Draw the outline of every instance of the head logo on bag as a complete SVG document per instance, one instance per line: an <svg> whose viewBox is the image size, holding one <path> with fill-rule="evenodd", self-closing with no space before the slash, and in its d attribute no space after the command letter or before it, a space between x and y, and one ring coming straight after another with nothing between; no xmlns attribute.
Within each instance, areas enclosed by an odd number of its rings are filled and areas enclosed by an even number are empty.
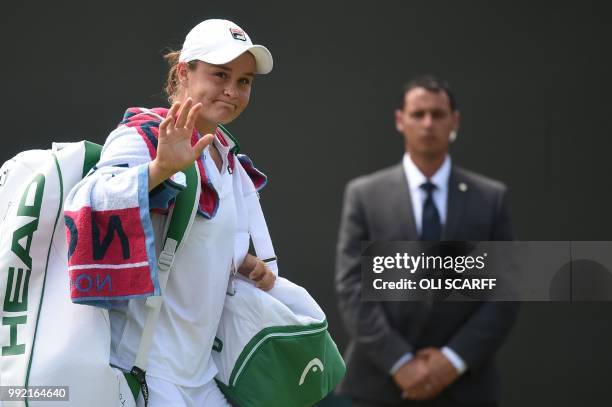
<svg viewBox="0 0 612 407"><path fill-rule="evenodd" d="M322 372L324 369L322 362L317 358L314 358L307 364L302 373L300 378L299 385L302 386L308 373L312 371L313 372L317 372L318 368Z"/></svg>
<svg viewBox="0 0 612 407"><path fill-rule="evenodd" d="M4 298L2 325L10 325L10 341L8 345L2 347L2 356L20 355L25 353L25 343L19 343L18 336L18 325L26 324L27 320L28 296L29 281L32 267L32 259L30 251L34 233L38 228L38 222L41 209L41 205L45 183L45 177L41 174L37 174L25 190L21 199L17 212L17 218L27 220L23 225L14 230L12 238L11 250L23 264L15 263L8 268L6 290ZM21 313L15 316L14 313ZM11 316L6 315L11 312Z"/></svg>

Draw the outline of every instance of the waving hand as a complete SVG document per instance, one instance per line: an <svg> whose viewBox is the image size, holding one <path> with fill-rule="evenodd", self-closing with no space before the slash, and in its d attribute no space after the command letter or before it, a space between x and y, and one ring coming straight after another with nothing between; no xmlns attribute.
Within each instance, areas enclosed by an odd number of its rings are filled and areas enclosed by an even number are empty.
<svg viewBox="0 0 612 407"><path fill-rule="evenodd" d="M191 138L198 112L202 107L202 103L193 104L192 98L187 98L183 103L175 102L168 112L167 116L160 125L156 158L149 164L149 190L153 189L167 178L191 165L202 153L205 147L212 143L214 136L210 134L205 135L192 147Z"/></svg>

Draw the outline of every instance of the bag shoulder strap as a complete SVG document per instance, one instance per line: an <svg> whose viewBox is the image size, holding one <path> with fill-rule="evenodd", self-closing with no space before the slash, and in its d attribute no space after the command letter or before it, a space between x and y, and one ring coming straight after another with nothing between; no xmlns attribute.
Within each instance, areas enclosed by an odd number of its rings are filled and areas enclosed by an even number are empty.
<svg viewBox="0 0 612 407"><path fill-rule="evenodd" d="M154 332L158 321L161 307L163 303L163 296L174 260L182 245L184 239L188 234L197 211L201 189L200 180L200 175L195 164L183 171L186 177L186 188L178 194L175 200L175 205L168 216L167 225L168 225L164 240L163 247L158 259L158 276L160 288L160 295L147 298L146 302L147 312L134 365L129 373L137 382L143 395L145 407L148 405L148 387L146 381L146 369ZM135 388L133 381L131 386L133 393Z"/></svg>
<svg viewBox="0 0 612 407"><path fill-rule="evenodd" d="M177 195L174 206L167 221L168 226L161 252L158 259L158 276L160 288L160 295L148 297L146 301L147 309L147 314L142 333L139 346L134 364L135 368L145 371L154 331L158 321L160 309L163 302L163 296L174 260L182 245L184 239L188 234L197 211L198 205L198 198L201 190L200 181L200 175L195 164L183 171L186 177L186 188Z"/></svg>
<svg viewBox="0 0 612 407"><path fill-rule="evenodd" d="M247 208L248 224L248 229L257 257L266 263L266 264L278 277L278 270L277 257L275 253L266 220L261 207L260 197L250 178L238 160L237 165L239 173L247 185L251 185L254 191L246 195L245 198Z"/></svg>

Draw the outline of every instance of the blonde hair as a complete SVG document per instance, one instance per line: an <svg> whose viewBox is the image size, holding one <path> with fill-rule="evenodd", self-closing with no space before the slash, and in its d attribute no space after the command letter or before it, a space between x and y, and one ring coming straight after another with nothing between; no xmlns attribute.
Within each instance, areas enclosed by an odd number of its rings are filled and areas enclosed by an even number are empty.
<svg viewBox="0 0 612 407"><path fill-rule="evenodd" d="M180 51L170 50L162 56L169 65L169 69L166 80L164 91L167 96L171 104L179 89L180 82L178 78L178 65L179 61ZM192 71L196 69L197 65L197 61L194 60L187 63L188 68Z"/></svg>

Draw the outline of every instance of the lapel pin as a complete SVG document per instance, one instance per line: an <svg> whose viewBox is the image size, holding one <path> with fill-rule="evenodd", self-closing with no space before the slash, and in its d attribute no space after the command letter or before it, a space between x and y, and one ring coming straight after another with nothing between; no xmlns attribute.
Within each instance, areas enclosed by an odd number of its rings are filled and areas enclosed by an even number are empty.
<svg viewBox="0 0 612 407"><path fill-rule="evenodd" d="M468 187L466 183L462 182L461 181L458 185L459 190L462 192L466 192L468 189Z"/></svg>

